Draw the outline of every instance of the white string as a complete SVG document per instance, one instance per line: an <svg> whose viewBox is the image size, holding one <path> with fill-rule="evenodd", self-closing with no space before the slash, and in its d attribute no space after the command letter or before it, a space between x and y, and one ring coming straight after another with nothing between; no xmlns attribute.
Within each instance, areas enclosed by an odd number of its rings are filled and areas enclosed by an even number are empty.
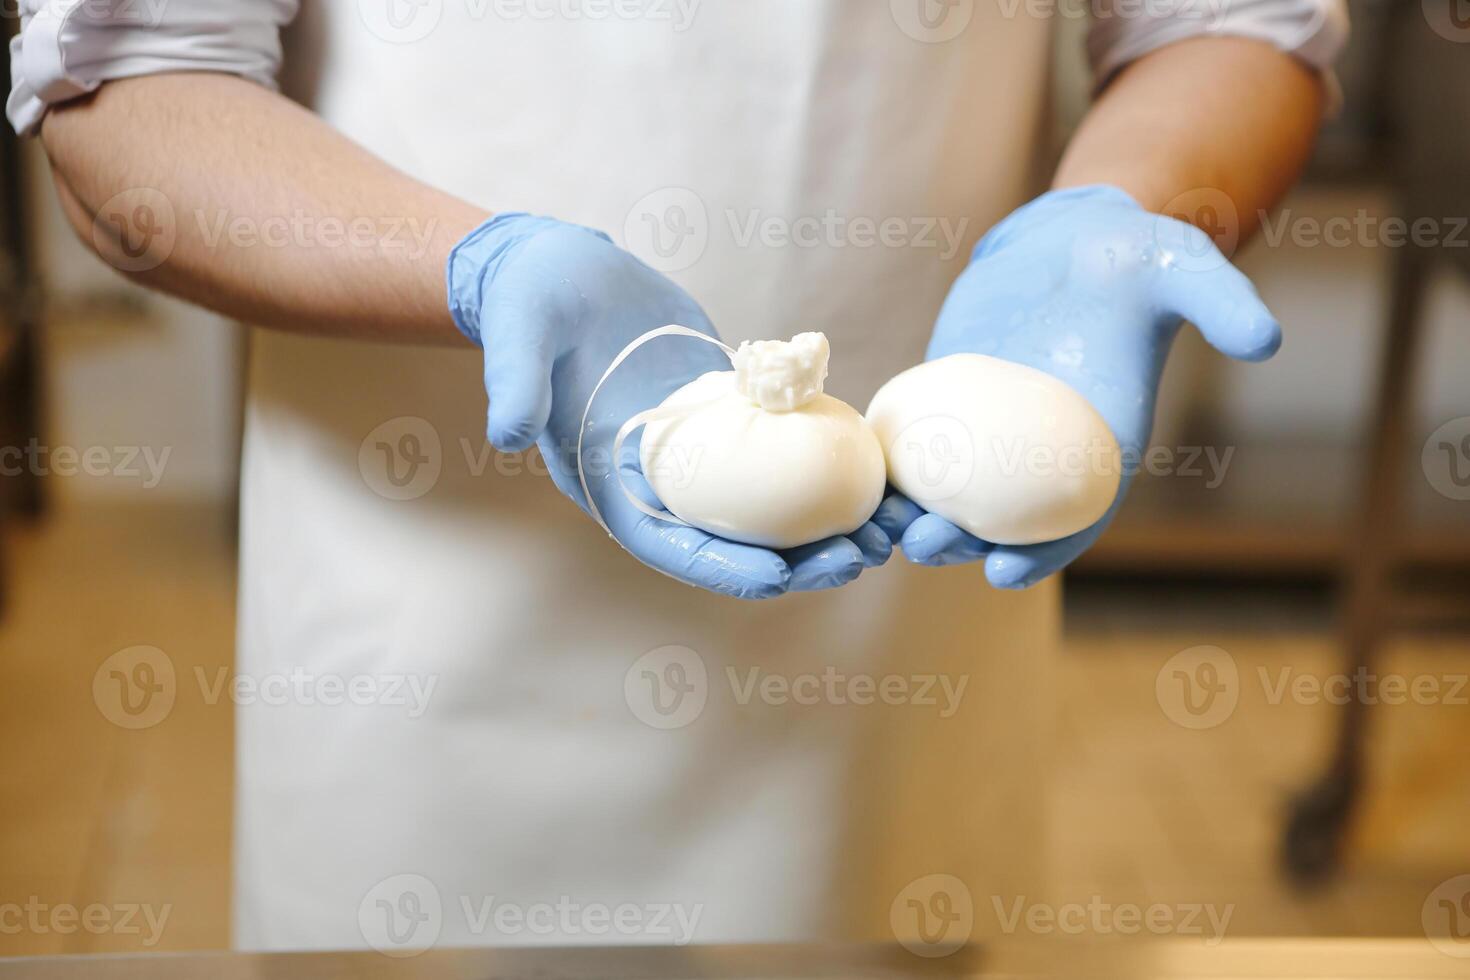
<svg viewBox="0 0 1470 980"><path fill-rule="evenodd" d="M612 533L590 491L583 462L583 445L593 403L599 391L625 359L646 343L663 336L685 336L717 346L732 359L735 351L719 340L684 326L671 324L648 331L628 344L611 362L589 395L579 430L576 459L580 484L592 515L607 533ZM659 406L637 414L626 421L615 437L611 458L612 474L617 486L632 505L641 512L659 520L684 526L690 526L669 512L656 510L645 503L624 484L619 463L620 451L627 437L639 427L650 422L687 415L703 407L706 403L692 405L664 407Z"/></svg>

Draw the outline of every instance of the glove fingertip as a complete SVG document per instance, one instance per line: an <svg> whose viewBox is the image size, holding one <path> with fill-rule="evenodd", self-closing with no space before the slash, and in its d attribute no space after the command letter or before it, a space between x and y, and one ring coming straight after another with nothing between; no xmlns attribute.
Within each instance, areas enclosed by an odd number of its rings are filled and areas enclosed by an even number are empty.
<svg viewBox="0 0 1470 980"><path fill-rule="evenodd" d="M905 555L911 562L922 565L948 564L945 554L971 537L962 529L936 514L924 513L910 524L904 532L900 543Z"/></svg>
<svg viewBox="0 0 1470 980"><path fill-rule="evenodd" d="M839 587L856 579L866 567L865 557L859 547L847 537L837 537L798 550L792 557L791 566L790 591L816 591Z"/></svg>
<svg viewBox="0 0 1470 980"><path fill-rule="evenodd" d="M551 387L535 376L518 380L516 384L503 384L488 390L489 402L487 413L487 438L498 449L504 452L517 452L527 449L542 433L549 421L551 409Z"/></svg>
<svg viewBox="0 0 1470 980"><path fill-rule="evenodd" d="M1242 333L1241 346L1232 354L1239 359L1251 362L1257 362L1269 359L1279 350L1283 340L1282 330L1277 320L1268 313L1256 315Z"/></svg>
<svg viewBox="0 0 1470 980"><path fill-rule="evenodd" d="M888 534L874 522L868 522L849 536L862 553L865 566L870 568L883 566L891 557L895 545Z"/></svg>
<svg viewBox="0 0 1470 980"><path fill-rule="evenodd" d="M680 576L694 585L741 599L757 600L777 597L789 590L794 571L781 556L772 551L712 538L692 555Z"/></svg>
<svg viewBox="0 0 1470 980"><path fill-rule="evenodd" d="M535 441L544 427L545 420L537 420L525 415L508 418L498 418L493 408L487 418L487 438L494 447L502 452L519 452L528 449Z"/></svg>
<svg viewBox="0 0 1470 980"><path fill-rule="evenodd" d="M791 590L793 579L793 570L778 558L769 565L762 563L747 566L736 572L727 573L710 580L696 581L697 585L744 600L758 600L776 598Z"/></svg>
<svg viewBox="0 0 1470 980"><path fill-rule="evenodd" d="M1022 590L1028 588L1048 576L1052 570L1043 566L1033 557L1011 549L999 548L989 554L985 561L985 574L990 584L997 589L1010 590Z"/></svg>
<svg viewBox="0 0 1470 980"><path fill-rule="evenodd" d="M871 523L881 529L888 538L891 545L898 545L910 525L925 513L922 509L902 493L890 493L881 503L871 519Z"/></svg>

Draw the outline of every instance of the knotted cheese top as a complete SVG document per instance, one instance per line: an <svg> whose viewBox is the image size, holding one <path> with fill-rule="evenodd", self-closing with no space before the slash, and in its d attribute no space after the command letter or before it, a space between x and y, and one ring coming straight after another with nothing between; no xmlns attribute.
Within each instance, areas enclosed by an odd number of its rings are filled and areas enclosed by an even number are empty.
<svg viewBox="0 0 1470 980"><path fill-rule="evenodd" d="M823 393L823 383L827 376L830 347L826 336L818 331L796 334L790 341L767 340L743 342L732 356L736 376L735 387L738 392L763 409L774 412L789 412L806 404Z"/></svg>

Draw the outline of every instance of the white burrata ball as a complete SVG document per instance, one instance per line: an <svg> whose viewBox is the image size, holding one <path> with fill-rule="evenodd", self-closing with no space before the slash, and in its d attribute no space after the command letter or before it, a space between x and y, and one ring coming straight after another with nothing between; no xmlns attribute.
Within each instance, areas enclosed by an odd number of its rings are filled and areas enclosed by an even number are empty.
<svg viewBox="0 0 1470 980"><path fill-rule="evenodd" d="M879 441L857 410L821 390L827 372L828 344L820 333L807 333L788 342L770 341L743 344L733 357L735 371L707 373L669 395L660 408L686 408L688 413L647 423L639 451L645 477L663 505L681 521L728 539L775 549L789 548L856 530L875 513L885 490L885 461Z"/></svg>
<svg viewBox="0 0 1470 980"><path fill-rule="evenodd" d="M1103 418L1079 392L1045 372L997 358L975 354L955 354L919 365L892 378L874 395L866 416L885 452L889 482L926 510L938 514L982 539L996 544L1025 545L1058 539L1088 528L1104 514L1116 496L1122 470L1119 445Z"/></svg>

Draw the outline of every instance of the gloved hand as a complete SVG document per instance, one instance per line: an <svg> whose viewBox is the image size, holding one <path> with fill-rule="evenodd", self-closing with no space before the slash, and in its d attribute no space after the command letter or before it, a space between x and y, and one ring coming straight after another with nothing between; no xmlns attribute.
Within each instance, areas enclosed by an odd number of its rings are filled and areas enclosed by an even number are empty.
<svg viewBox="0 0 1470 980"><path fill-rule="evenodd" d="M1119 507L1149 441L1159 380L1169 348L1184 318L1196 324L1210 344L1231 357L1255 362L1270 357L1280 345L1281 330L1248 281L1197 227L1146 211L1120 189L1099 185L1048 192L1009 215L977 244L970 264L958 278L942 308L926 355L929 360L960 352L980 353L1027 365L1058 377L1083 394L1105 419L1123 449L1124 473L1113 505L1095 525L1061 540L1025 546L992 546L896 494L886 499L874 519L915 563L937 565L984 559L987 578L997 588L1025 588L1063 568L1099 538Z"/></svg>
<svg viewBox="0 0 1470 980"><path fill-rule="evenodd" d="M584 411L593 390L606 369L627 344L653 328L677 323L716 337L705 312L683 290L596 231L543 217L504 212L488 220L456 246L446 263L450 311L458 327L484 350L484 379L489 401L487 436L501 451L521 451L534 442L540 447L556 486L590 515L579 477L577 449ZM611 534L639 560L685 583L743 598L768 598L785 592L833 587L853 580L865 566L880 565L892 551L888 535L870 523L847 537L835 537L783 553L721 539L693 528L657 521L629 505L610 466L613 440L623 422L705 372L731 369L727 358L714 346L683 336L656 339L629 356L596 395L581 453L589 490ZM636 439L630 438L620 462L627 485L653 506L659 505L638 468Z"/></svg>

